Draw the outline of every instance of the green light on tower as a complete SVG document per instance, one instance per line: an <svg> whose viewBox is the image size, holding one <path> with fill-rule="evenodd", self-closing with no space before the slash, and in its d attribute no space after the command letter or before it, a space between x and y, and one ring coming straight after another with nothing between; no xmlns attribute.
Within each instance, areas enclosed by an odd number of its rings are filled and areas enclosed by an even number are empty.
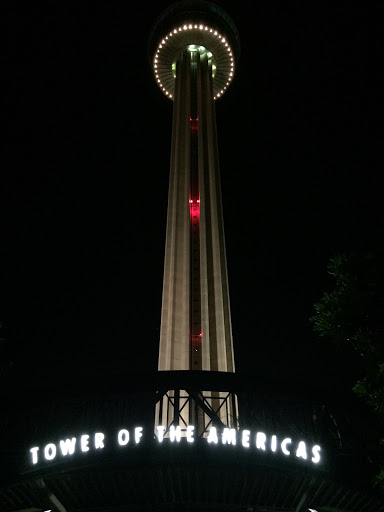
<svg viewBox="0 0 384 512"><path fill-rule="evenodd" d="M187 50L192 53L194 52L198 52L199 53L201 58L207 58L210 65L211 65L212 71L212 75L213 79L215 77L216 69L216 65L215 61L211 52L207 50L204 46L193 44L191 44L187 46ZM172 64L172 73L174 78L176 78L176 59Z"/></svg>

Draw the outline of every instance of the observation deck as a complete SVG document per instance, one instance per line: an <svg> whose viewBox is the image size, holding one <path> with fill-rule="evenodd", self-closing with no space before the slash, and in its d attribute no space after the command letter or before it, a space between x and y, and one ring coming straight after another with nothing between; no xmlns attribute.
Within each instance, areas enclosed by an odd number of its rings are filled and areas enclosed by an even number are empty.
<svg viewBox="0 0 384 512"><path fill-rule="evenodd" d="M157 20L152 30L149 45L149 58L157 83L166 96L173 100L174 98L176 70L176 63L181 54L187 50L204 54L211 60L213 83L213 95L214 99L221 97L229 86L233 78L236 65L240 52L240 42L239 35L234 23L225 11L213 3L198 0L193 1L187 0L173 5L164 11Z"/></svg>

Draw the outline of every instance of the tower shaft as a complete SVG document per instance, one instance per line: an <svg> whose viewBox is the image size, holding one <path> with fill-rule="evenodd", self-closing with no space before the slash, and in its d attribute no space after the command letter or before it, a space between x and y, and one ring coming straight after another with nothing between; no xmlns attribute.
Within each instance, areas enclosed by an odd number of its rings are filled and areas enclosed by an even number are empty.
<svg viewBox="0 0 384 512"><path fill-rule="evenodd" d="M224 234L214 100L222 96L232 81L235 65L240 48L237 30L229 16L219 6L203 0L181 0L168 8L160 15L153 29L150 41L153 68L156 82L167 97L174 101L167 227L158 370L169 380L157 389L155 420L155 431L164 427L166 435L176 427L187 436L187 425L193 426L198 437L205 437L210 427L238 427L237 398L229 383L229 374L234 374L234 361Z"/></svg>
<svg viewBox="0 0 384 512"><path fill-rule="evenodd" d="M223 221L212 75L212 63L207 50L197 47L193 49L185 49L176 60L176 70L170 178L162 307L159 358L158 370L198 370L234 372L234 362Z"/></svg>

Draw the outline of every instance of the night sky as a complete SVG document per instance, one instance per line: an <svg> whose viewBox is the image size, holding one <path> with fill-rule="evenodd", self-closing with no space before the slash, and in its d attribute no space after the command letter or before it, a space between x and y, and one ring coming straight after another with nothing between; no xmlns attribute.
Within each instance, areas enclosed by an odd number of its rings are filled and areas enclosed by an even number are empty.
<svg viewBox="0 0 384 512"><path fill-rule="evenodd" d="M147 57L147 42L152 23L169 2L83 2L10 3L5 21L8 34L3 70L7 91L2 98L6 132L1 175L0 312L7 353L14 364L14 374L29 383L51 387L78 379L86 389L96 379L130 381L157 369L172 117L172 104L157 87ZM241 37L241 55L231 87L216 106L236 371L250 380L259 378L322 382L349 370L344 356L313 333L309 318L313 313L313 305L333 283L327 272L327 261L337 252L383 246L382 170L383 65L381 13L369 4L354 8L347 3L337 3L260 2L220 2L235 21Z"/></svg>

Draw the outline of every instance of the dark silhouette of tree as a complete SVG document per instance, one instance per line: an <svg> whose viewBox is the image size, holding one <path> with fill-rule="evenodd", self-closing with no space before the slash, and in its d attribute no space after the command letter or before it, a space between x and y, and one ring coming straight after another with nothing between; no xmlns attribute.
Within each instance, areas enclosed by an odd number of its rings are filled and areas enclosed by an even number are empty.
<svg viewBox="0 0 384 512"><path fill-rule="evenodd" d="M360 254L355 253L347 254L339 254L329 260L328 271L334 278L334 287L332 291L326 291L318 302L314 305L315 313L310 319L316 332L334 342L341 350L349 352L352 357L356 378L353 388L354 392L370 406L376 413L380 420L384 431L384 255L382 251ZM382 466L375 483L384 489L384 468ZM380 443L384 444L384 436Z"/></svg>

